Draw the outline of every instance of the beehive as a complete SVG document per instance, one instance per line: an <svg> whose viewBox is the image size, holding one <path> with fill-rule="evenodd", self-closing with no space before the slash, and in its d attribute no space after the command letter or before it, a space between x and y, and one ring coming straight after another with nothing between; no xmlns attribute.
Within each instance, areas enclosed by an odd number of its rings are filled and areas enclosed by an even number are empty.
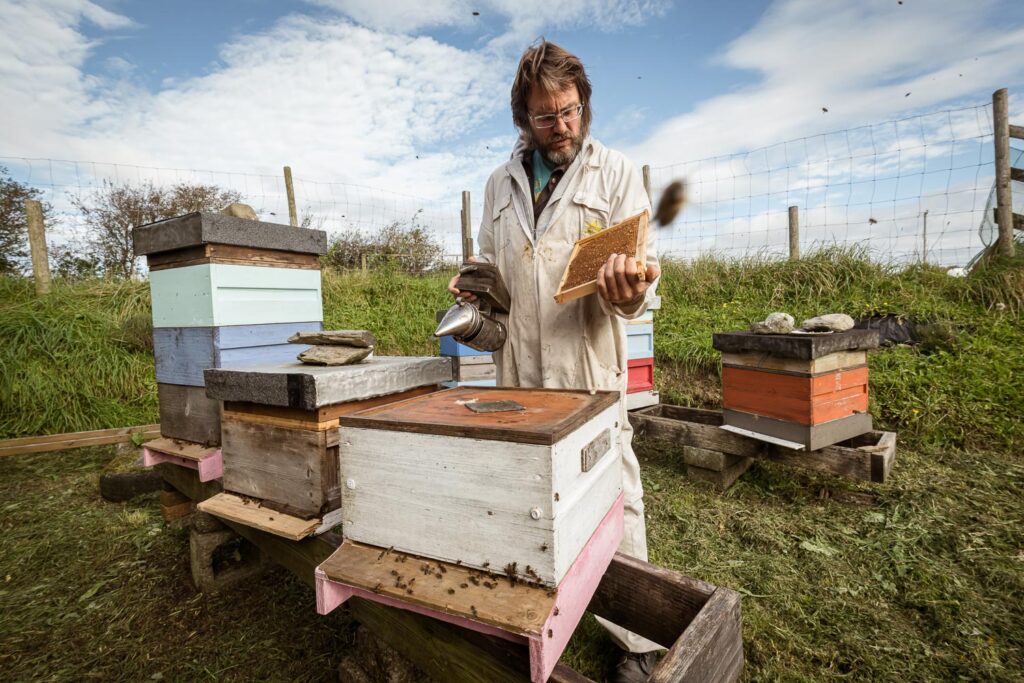
<svg viewBox="0 0 1024 683"><path fill-rule="evenodd" d="M746 332L714 334L713 346L723 352L722 390L724 424L812 450L816 450L870 431L872 424L868 408L868 383L867 350L878 346L878 331L851 330L827 335L758 335Z"/></svg>
<svg viewBox="0 0 1024 683"><path fill-rule="evenodd" d="M207 397L203 385L203 370L293 359L304 348L286 344L287 337L299 330L322 330L319 255L326 252L326 233L211 213L195 212L133 229L134 252L148 260L154 331L154 346L162 436L205 444L218 444L220 439L219 404Z"/></svg>
<svg viewBox="0 0 1024 683"><path fill-rule="evenodd" d="M358 364L338 367L304 365L298 362L231 369L212 369L205 371L206 390L211 398L224 402L221 423L221 447L223 463L223 486L226 491L260 499L264 506L304 519L322 517L339 508L341 499L338 470L339 417L348 413L435 390L440 383L451 379L450 363L442 358L375 357Z"/></svg>
<svg viewBox="0 0 1024 683"><path fill-rule="evenodd" d="M345 536L354 541L498 572L509 566L547 585L557 585L621 493L621 456L618 393L478 387L459 387L341 417L341 478L344 483L342 513ZM520 411L476 413L466 405L512 400L524 408Z"/></svg>

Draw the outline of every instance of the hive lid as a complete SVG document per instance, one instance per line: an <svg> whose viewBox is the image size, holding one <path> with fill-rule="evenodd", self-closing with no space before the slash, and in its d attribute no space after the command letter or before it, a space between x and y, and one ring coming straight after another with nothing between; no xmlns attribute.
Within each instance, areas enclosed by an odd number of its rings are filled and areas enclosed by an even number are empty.
<svg viewBox="0 0 1024 683"><path fill-rule="evenodd" d="M601 391L591 394L585 391L464 386L409 399L343 416L340 420L341 428L353 427L535 444L553 445L619 400L619 391ZM473 412L464 405L470 401L513 401L523 406L524 410L482 413Z"/></svg>
<svg viewBox="0 0 1024 683"><path fill-rule="evenodd" d="M256 221L210 212L193 212L176 217L137 227L132 230L133 244L136 256L149 255L207 244L222 244L262 249L321 255L327 252L326 232L322 231L260 221Z"/></svg>
<svg viewBox="0 0 1024 683"><path fill-rule="evenodd" d="M879 330L852 329L847 331L823 335L767 334L757 334L747 331L743 331L713 334L713 347L718 351L731 353L748 352L762 352L773 356L806 360L811 360L834 353L844 351L876 349L879 345Z"/></svg>
<svg viewBox="0 0 1024 683"><path fill-rule="evenodd" d="M204 376L207 396L214 399L311 410L325 406L403 392L421 386L438 384L452 380L452 367L450 359L438 357L375 356L360 363L346 366L313 366L298 362L257 365L228 369L206 369Z"/></svg>

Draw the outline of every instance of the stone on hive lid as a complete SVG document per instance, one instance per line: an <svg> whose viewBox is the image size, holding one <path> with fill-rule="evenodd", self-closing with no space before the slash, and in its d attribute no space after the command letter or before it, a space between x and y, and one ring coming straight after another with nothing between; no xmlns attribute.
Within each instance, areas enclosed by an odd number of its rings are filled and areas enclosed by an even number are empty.
<svg viewBox="0 0 1024 683"><path fill-rule="evenodd" d="M306 364L322 366L342 366L356 364L368 357L373 351L372 347L357 347L338 345L315 345L297 355L297 359Z"/></svg>

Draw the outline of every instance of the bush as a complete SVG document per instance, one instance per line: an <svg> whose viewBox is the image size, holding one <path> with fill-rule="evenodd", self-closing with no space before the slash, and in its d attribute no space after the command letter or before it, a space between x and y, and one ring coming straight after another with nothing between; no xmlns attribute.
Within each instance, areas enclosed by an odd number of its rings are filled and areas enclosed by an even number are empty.
<svg viewBox="0 0 1024 683"><path fill-rule="evenodd" d="M418 223L420 211L416 212L408 226L396 221L385 226L375 234L369 234L358 231L348 232L334 236L322 261L324 267L340 270L361 269L364 265L374 268L384 266L395 267L410 273L417 273L435 270L443 265L443 247L435 240L434 236Z"/></svg>

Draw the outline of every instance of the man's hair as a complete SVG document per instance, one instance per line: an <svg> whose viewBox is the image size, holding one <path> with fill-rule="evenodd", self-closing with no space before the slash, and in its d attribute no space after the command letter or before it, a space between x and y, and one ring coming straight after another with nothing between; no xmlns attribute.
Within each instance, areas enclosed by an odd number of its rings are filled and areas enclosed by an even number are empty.
<svg viewBox="0 0 1024 683"><path fill-rule="evenodd" d="M539 42L529 47L522 55L511 90L511 106L515 125L523 132L529 134L531 130L527 102L533 88L539 88L546 93L555 94L572 85L576 85L580 98L580 103L584 105L580 130L583 137L588 134L591 120L591 112L590 103L592 88L582 63L577 57L560 46L541 38Z"/></svg>

